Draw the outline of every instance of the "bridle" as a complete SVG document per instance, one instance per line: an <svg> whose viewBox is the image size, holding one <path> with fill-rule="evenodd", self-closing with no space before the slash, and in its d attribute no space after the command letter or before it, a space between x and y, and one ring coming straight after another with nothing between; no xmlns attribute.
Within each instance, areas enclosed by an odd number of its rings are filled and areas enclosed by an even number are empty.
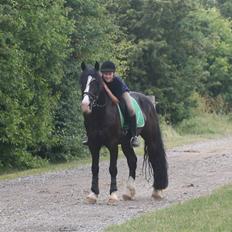
<svg viewBox="0 0 232 232"><path fill-rule="evenodd" d="M96 107L97 108L104 108L106 105L106 103L102 104L97 103L99 96L100 95L96 95L89 92L83 92L82 96L82 100L86 94L89 98L90 99L90 103L89 105L91 112L92 110L92 109ZM95 77L91 82L94 81L96 81Z"/></svg>

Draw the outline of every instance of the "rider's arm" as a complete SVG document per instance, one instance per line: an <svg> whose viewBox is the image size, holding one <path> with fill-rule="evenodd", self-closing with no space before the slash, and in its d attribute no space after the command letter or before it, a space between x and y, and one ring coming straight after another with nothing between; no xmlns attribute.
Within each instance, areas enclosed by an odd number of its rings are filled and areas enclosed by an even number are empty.
<svg viewBox="0 0 232 232"><path fill-rule="evenodd" d="M118 104L119 102L118 98L114 96L112 92L110 90L104 82L103 84L105 89L107 93L111 99L114 104Z"/></svg>

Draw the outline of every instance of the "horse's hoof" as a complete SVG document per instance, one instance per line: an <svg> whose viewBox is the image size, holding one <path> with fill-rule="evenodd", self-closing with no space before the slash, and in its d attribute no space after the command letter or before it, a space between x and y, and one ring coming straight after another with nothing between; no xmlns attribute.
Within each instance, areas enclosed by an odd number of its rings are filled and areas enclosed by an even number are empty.
<svg viewBox="0 0 232 232"><path fill-rule="evenodd" d="M87 203L91 204L95 204L97 201L97 197L98 197L95 193L91 192L87 197L86 199Z"/></svg>
<svg viewBox="0 0 232 232"><path fill-rule="evenodd" d="M157 200L162 200L164 197L162 190L154 190L152 194L152 197Z"/></svg>
<svg viewBox="0 0 232 232"><path fill-rule="evenodd" d="M109 205L113 205L117 204L119 200L117 196L116 192L115 192L111 193L111 194L108 200L107 204Z"/></svg>
<svg viewBox="0 0 232 232"><path fill-rule="evenodd" d="M126 193L122 195L122 197L124 201L128 201L132 200L132 196L129 194Z"/></svg>
<svg viewBox="0 0 232 232"><path fill-rule="evenodd" d="M133 198L135 195L135 188L134 187L132 188L128 188L128 189L130 193L131 198Z"/></svg>
<svg viewBox="0 0 232 232"><path fill-rule="evenodd" d="M133 178L131 177L129 177L127 184L126 193L125 193L121 196L124 198L122 199L126 201L130 200L134 200L133 199L135 195L135 182Z"/></svg>
<svg viewBox="0 0 232 232"><path fill-rule="evenodd" d="M123 200L128 201L133 200L133 199L135 195L135 189L133 188L128 188L127 186L127 189L126 194L125 192L122 196Z"/></svg>

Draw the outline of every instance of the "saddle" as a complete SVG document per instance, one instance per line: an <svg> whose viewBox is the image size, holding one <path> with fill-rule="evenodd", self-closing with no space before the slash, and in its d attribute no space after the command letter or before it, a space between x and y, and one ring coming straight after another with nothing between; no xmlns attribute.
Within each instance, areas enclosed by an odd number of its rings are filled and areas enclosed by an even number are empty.
<svg viewBox="0 0 232 232"><path fill-rule="evenodd" d="M130 96L133 109L134 109L136 116L136 118L137 128L141 128L144 127L145 123L145 121L143 113L139 105L136 100L132 97ZM126 111L124 106L123 108L120 104L117 104L118 109L120 117L121 125L121 126L123 129L127 129L129 128L128 117L125 111Z"/></svg>

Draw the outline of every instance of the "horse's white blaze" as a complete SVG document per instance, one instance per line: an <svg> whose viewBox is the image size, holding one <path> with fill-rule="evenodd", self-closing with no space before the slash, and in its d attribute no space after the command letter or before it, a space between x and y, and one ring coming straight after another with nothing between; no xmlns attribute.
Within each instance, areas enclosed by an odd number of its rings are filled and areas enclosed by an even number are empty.
<svg viewBox="0 0 232 232"><path fill-rule="evenodd" d="M88 79L86 85L86 87L84 91L86 93L88 93L90 88L90 84L93 79L94 78L90 75L89 74ZM83 97L82 104L90 105L88 104L90 104L90 100L88 95L86 94L84 94L84 99Z"/></svg>

